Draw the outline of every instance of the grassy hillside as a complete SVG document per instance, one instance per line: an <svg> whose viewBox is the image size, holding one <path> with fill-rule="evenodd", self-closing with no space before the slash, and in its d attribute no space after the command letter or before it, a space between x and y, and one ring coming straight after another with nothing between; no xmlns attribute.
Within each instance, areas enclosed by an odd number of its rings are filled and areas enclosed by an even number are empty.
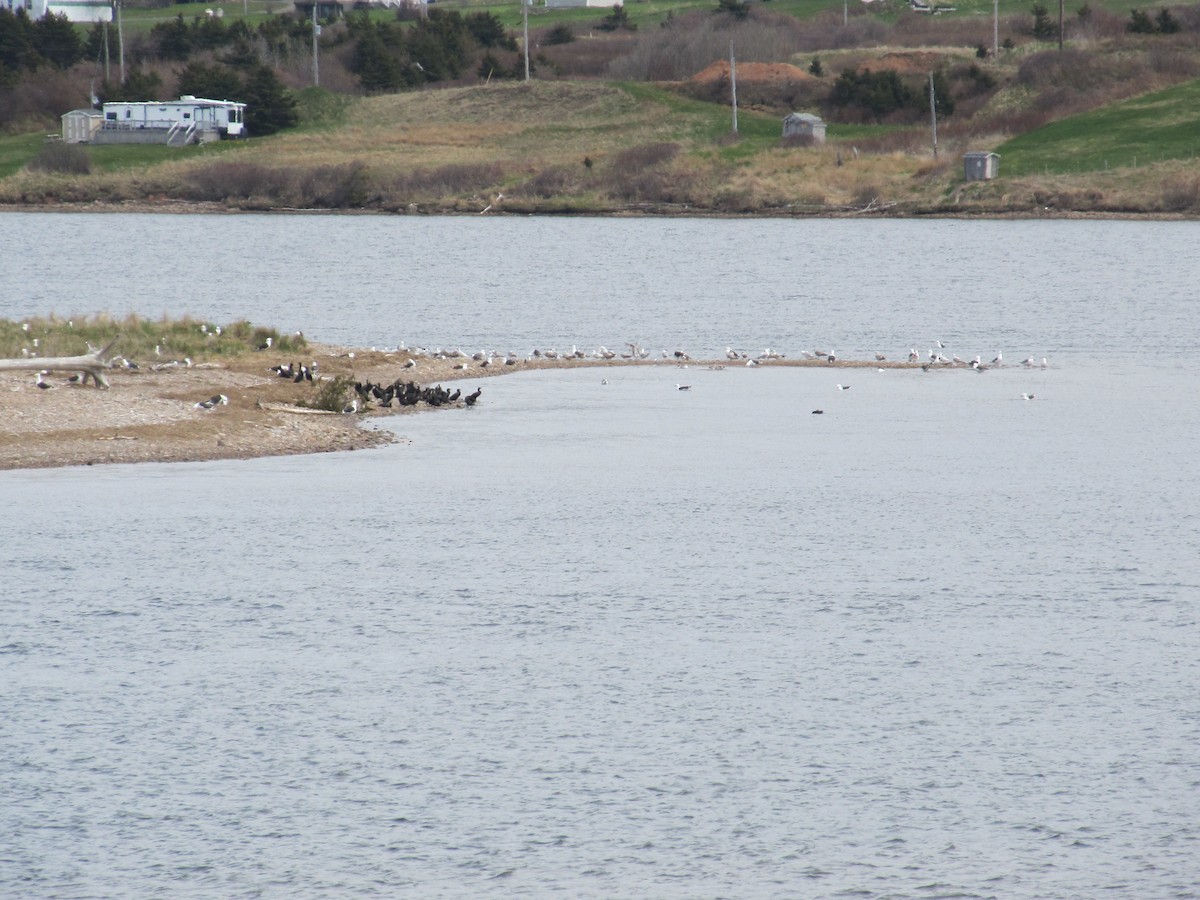
<svg viewBox="0 0 1200 900"><path fill-rule="evenodd" d="M0 203L205 201L239 209L350 208L385 212L492 213L646 212L810 215L865 210L899 213L1022 212L1052 205L1060 209L1153 213L1197 211L1193 157L1200 118L1200 82L1193 82L1050 125L1000 145L1002 177L994 182L965 184L961 172L961 151L974 148L947 136L935 161L920 129L915 149L859 151L898 132L887 126L831 126L826 146L784 146L777 112L741 109L738 136L730 135L730 107L689 98L660 85L535 81L335 100L308 91L304 108L317 111L306 127L271 137L184 151L153 147L92 147L96 167L87 176L14 169L43 145L29 138L0 138L0 158L14 174L0 180Z"/></svg>
<svg viewBox="0 0 1200 900"><path fill-rule="evenodd" d="M1002 155L1002 170L1010 175L1055 174L1105 171L1174 160L1195 160L1200 151L1200 80L1188 83L1114 104L1055 122L1007 141L996 150Z"/></svg>

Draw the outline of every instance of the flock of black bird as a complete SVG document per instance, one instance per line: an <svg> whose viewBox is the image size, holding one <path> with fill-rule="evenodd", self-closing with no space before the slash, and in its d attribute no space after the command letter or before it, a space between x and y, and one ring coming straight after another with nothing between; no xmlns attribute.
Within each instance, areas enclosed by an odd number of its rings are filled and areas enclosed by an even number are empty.
<svg viewBox="0 0 1200 900"><path fill-rule="evenodd" d="M356 409L363 409L374 400L380 408L392 408L393 402L398 406L414 406L422 402L435 407L451 404L461 399L467 407L473 406L481 395L481 388L477 388L473 393L463 396L460 389L456 389L452 392L440 385L430 386L422 386L414 381L406 381L398 378L393 382L386 386L368 381L355 383L354 390L362 405Z"/></svg>
<svg viewBox="0 0 1200 900"><path fill-rule="evenodd" d="M380 408L414 406L423 402L430 406L437 407L455 403L461 399L467 407L473 407L481 395L481 388L477 388L473 393L463 396L460 389L448 390L439 385L423 386L414 381L407 381L397 378L393 383L385 385L379 383L355 381L354 388L357 399L345 408L344 412L357 412L366 409L369 404L374 403ZM318 365L315 360L311 366L293 363L281 364L269 368L281 378L291 379L295 384L319 378Z"/></svg>

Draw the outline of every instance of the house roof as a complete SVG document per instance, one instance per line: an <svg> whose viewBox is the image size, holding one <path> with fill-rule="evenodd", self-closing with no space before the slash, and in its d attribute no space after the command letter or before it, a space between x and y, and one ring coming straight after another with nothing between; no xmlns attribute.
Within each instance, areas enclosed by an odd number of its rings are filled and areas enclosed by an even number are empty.
<svg viewBox="0 0 1200 900"><path fill-rule="evenodd" d="M824 124L823 120L819 117L808 113L797 113L793 112L786 117L785 120L800 121L812 124Z"/></svg>

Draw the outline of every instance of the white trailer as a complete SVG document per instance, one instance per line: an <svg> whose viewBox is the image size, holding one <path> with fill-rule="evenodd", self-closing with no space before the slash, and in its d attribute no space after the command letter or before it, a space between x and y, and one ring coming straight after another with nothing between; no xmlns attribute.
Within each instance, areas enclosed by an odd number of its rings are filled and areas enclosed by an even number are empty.
<svg viewBox="0 0 1200 900"><path fill-rule="evenodd" d="M212 140L245 136L244 113L246 104L233 101L205 99L184 94L178 101L150 102L108 102L103 105L103 124L94 139L99 143L122 143L147 142L177 144L197 143Z"/></svg>

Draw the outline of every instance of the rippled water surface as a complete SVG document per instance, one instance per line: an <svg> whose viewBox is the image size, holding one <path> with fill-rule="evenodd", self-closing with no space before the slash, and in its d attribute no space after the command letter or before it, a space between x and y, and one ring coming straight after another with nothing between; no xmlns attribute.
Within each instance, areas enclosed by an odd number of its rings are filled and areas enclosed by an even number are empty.
<svg viewBox="0 0 1200 900"><path fill-rule="evenodd" d="M734 345L903 353L942 338L953 352L1048 356L1049 368L923 374L918 371L663 368L540 372L487 380L479 407L386 421L400 441L382 450L269 460L0 473L0 791L0 895L22 897L178 896L1193 897L1200 893L1200 687L1197 345L1195 225L1107 223L669 222L3 215L0 315L184 312L218 322L244 317L350 345L418 343L510 348L637 341L710 353ZM181 289L101 277L108 265L141 254L177 261ZM246 286L232 293L200 275L246 266Z"/></svg>

